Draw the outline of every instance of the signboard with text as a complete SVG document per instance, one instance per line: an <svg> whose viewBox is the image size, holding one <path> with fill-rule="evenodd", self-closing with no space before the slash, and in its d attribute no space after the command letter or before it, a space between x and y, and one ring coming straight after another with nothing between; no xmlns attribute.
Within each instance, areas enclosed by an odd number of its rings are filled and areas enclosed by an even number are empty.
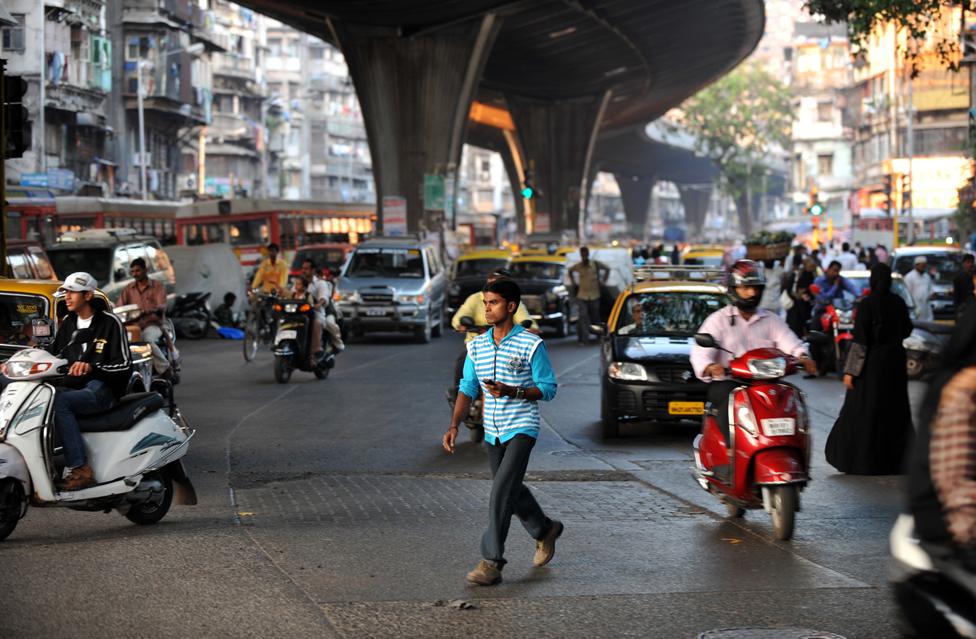
<svg viewBox="0 0 976 639"><path fill-rule="evenodd" d="M425 210L445 210L445 181L443 176L432 174L426 174L424 177L424 206Z"/></svg>
<svg viewBox="0 0 976 639"><path fill-rule="evenodd" d="M407 203L405 198L400 196L383 196L383 203L382 219L383 229L383 234L389 236L402 236L407 234Z"/></svg>

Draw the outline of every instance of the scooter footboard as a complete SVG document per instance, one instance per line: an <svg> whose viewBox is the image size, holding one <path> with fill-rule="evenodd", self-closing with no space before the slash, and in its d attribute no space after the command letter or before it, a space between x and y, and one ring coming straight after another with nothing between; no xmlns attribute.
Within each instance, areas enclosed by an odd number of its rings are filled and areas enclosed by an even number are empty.
<svg viewBox="0 0 976 639"><path fill-rule="evenodd" d="M809 481L809 475L800 450L792 448L774 448L758 452L754 458L754 482L759 485L765 485L805 483Z"/></svg>

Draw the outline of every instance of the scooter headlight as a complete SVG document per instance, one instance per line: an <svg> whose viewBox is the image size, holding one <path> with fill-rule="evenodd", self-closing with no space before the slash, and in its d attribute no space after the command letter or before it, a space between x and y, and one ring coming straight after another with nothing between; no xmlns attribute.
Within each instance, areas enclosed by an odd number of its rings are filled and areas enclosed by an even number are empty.
<svg viewBox="0 0 976 639"><path fill-rule="evenodd" d="M51 364L47 362L36 363L28 361L9 361L2 366L2 374L11 379L23 379L28 377L46 372L50 369Z"/></svg>
<svg viewBox="0 0 976 639"><path fill-rule="evenodd" d="M787 365L786 359L782 357L759 360L751 360L748 364L750 371L755 379L777 379L785 376Z"/></svg>

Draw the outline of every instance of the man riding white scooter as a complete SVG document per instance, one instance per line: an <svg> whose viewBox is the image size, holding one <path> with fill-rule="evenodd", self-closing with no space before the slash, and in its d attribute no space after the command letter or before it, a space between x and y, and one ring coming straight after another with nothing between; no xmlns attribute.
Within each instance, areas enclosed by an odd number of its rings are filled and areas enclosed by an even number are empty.
<svg viewBox="0 0 976 639"><path fill-rule="evenodd" d="M120 319L104 307L104 303L93 296L98 283L89 273L77 272L66 277L60 289L64 294L68 313L61 321L54 340L47 350L68 360L70 366L62 388L58 389L55 399L54 422L64 450L68 474L57 486L64 491L81 490L96 483L92 467L88 463L87 456L77 417L103 412L111 408L124 393L131 373L131 358L125 328Z"/></svg>
<svg viewBox="0 0 976 639"><path fill-rule="evenodd" d="M717 421L728 443L730 434L727 407L730 393L742 383L725 378L728 365L731 358L754 349L775 348L795 357L808 373L816 372L816 365L809 357L805 345L780 317L758 307L766 282L762 264L749 260L738 260L730 267L727 279L728 295L733 304L712 313L704 322L698 332L710 334L722 349L702 347L696 344L692 346L690 360L696 376L709 384L706 399L716 412Z"/></svg>
<svg viewBox="0 0 976 639"><path fill-rule="evenodd" d="M315 317L311 333L311 352L314 359L322 357L322 329L324 328L328 333L335 352L340 354L345 348L332 302L334 291L334 286L332 282L317 275L315 261L306 258L302 263L302 274L309 282L309 292L315 301Z"/></svg>

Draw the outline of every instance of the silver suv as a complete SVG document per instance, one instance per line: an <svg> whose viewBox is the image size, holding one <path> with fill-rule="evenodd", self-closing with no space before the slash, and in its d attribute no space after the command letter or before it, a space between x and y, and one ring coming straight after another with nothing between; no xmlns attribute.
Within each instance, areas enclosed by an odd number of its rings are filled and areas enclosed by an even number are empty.
<svg viewBox="0 0 976 639"><path fill-rule="evenodd" d="M339 307L347 327L353 335L359 337L368 332L412 332L418 342L428 343L432 336L441 336L444 315L445 301L448 284L446 272L434 246L421 240L402 238L377 238L359 244L345 265L338 285Z"/></svg>

